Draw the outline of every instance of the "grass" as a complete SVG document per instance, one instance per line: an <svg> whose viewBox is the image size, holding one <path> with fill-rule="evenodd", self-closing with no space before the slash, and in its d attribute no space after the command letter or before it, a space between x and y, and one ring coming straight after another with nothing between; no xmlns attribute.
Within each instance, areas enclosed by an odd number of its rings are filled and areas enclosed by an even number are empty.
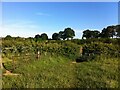
<svg viewBox="0 0 120 90"><path fill-rule="evenodd" d="M95 61L84 62L79 64L76 66L77 70L77 85L78 87L87 88L85 87L90 88L118 88L118 59L116 58L105 58L107 59L103 59Z"/></svg>
<svg viewBox="0 0 120 90"><path fill-rule="evenodd" d="M18 76L4 76L2 77L3 81L3 88L117 88L118 86L118 58L98 58L101 60L95 60L87 62L76 63L72 63L73 61L68 59L68 58L61 56L52 56L48 54L49 55L43 55L40 60L34 60L29 63L24 63L22 64L14 70L14 74L15 73L21 74Z"/></svg>

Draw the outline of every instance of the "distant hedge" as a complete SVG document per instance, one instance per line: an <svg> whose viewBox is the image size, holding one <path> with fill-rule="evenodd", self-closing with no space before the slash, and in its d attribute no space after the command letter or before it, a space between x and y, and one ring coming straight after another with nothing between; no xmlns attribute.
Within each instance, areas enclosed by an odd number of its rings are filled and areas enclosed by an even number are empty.
<svg viewBox="0 0 120 90"><path fill-rule="evenodd" d="M95 39L79 40L76 39L72 40L46 40L37 42L32 39L21 39L15 40L11 39L9 40L3 40L2 43L2 56L5 57L11 57L13 55L19 55L32 54L36 54L38 50L42 54L50 53L52 55L62 55L67 57L71 59L75 59L81 56L81 54L80 49L82 45L82 53L83 57L92 58L87 56L90 56L100 55L102 54L107 56L118 57L120 56L120 39Z"/></svg>
<svg viewBox="0 0 120 90"><path fill-rule="evenodd" d="M31 54L36 54L38 50L39 51L40 51L41 54L50 53L51 53L52 56L54 54L59 55L63 55L72 59L78 57L80 54L80 45L73 43L69 41L57 41L53 40L52 42L52 40L50 41L46 40L48 41L35 42L33 41L29 42L31 41L13 41L15 42L8 40L4 41L3 40L2 53L3 51L3 56L10 57L12 55L16 55Z"/></svg>
<svg viewBox="0 0 120 90"><path fill-rule="evenodd" d="M89 44L85 44L83 47L83 55L88 53L91 54L92 53L98 55L102 54L112 56L118 57L120 54L120 52L119 45L110 44L98 42L96 42Z"/></svg>

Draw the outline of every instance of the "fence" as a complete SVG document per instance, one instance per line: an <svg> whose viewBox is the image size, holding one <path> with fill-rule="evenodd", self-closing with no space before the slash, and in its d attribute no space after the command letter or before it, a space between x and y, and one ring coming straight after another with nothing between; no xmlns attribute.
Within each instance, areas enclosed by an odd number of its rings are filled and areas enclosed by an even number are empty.
<svg viewBox="0 0 120 90"><path fill-rule="evenodd" d="M12 72L17 68L20 66L25 65L25 62L27 64L31 62L36 60L40 60L41 54L39 51L35 54L31 54L17 55L11 56L11 58L8 58L12 61L11 62L7 61L4 63L4 59L3 58L2 66L4 69Z"/></svg>

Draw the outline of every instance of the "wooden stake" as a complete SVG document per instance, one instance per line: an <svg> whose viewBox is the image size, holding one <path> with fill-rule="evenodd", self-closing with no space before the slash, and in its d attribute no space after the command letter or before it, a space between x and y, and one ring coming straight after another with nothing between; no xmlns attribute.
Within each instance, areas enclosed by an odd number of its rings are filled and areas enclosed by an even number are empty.
<svg viewBox="0 0 120 90"><path fill-rule="evenodd" d="M13 70L15 70L15 68L14 57L12 57L13 63Z"/></svg>

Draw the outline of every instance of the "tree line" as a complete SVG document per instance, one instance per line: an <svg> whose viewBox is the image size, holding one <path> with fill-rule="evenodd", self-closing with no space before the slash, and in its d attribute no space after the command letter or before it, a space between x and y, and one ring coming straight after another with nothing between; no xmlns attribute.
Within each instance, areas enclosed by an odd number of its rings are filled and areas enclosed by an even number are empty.
<svg viewBox="0 0 120 90"><path fill-rule="evenodd" d="M111 38L116 37L117 38L118 37L119 39L120 35L120 25L115 25L117 26L108 26L107 28L103 28L102 32L101 32L97 30L88 30L90 29L83 31L83 34L82 39L87 38L85 39L92 38Z"/></svg>
<svg viewBox="0 0 120 90"><path fill-rule="evenodd" d="M114 25L116 26L113 25L111 26L106 27L108 28L103 28L103 30L101 32L97 30L90 30L88 29L83 31L82 39L86 39L97 38L115 38L113 37L118 38L120 38L120 25ZM75 31L71 28L67 27L69 28L65 28L64 31L60 31L57 33L53 33L52 36L52 40L66 40L66 39L68 40L73 39L74 35L75 37ZM35 35L34 39L37 41L44 40L48 40L49 39L47 34L45 33L40 34L42 35L39 34ZM8 35L4 38L8 39L13 38L9 35ZM31 38L33 37L28 37Z"/></svg>

